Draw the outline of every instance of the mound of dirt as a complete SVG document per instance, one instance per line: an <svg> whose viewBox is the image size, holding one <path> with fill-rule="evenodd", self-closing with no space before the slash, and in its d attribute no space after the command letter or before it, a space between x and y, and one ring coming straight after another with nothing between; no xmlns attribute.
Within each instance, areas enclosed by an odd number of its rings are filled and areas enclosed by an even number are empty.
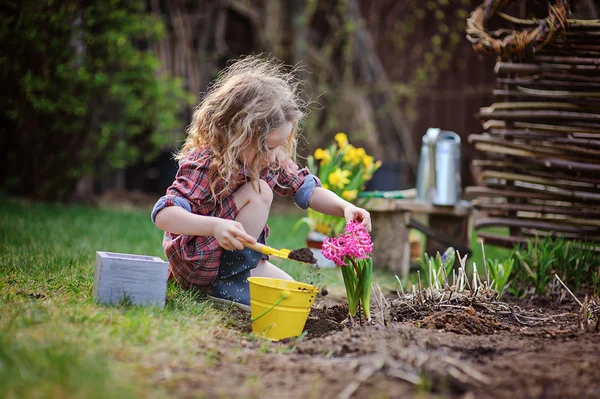
<svg viewBox="0 0 600 399"><path fill-rule="evenodd" d="M501 330L507 329L506 327L491 317L482 314L478 314L471 306L458 312L447 312L437 313L427 316L421 320L413 323L413 324L424 328L440 330L465 335L488 335L493 334Z"/></svg>
<svg viewBox="0 0 600 399"><path fill-rule="evenodd" d="M308 338L315 338L328 335L333 332L344 330L344 325L341 323L348 317L348 308L347 304L340 304L329 307L325 306L320 308L315 308L311 309L305 328Z"/></svg>

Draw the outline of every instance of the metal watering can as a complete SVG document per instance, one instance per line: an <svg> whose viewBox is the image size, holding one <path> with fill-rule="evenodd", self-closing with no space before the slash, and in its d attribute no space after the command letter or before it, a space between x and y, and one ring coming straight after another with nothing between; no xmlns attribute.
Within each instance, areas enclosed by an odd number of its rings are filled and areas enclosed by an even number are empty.
<svg viewBox="0 0 600 399"><path fill-rule="evenodd" d="M429 128L423 137L417 179L417 199L437 205L453 206L461 199L461 176L460 172L461 152L461 139L455 132L445 131L438 128Z"/></svg>

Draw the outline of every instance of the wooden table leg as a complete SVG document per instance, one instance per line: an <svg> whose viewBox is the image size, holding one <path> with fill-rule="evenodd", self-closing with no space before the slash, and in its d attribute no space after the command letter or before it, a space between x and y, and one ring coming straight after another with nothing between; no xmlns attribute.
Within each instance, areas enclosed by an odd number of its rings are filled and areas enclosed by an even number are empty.
<svg viewBox="0 0 600 399"><path fill-rule="evenodd" d="M383 267L402 277L408 276L410 265L410 255L409 232L408 224L410 220L410 212L403 211L383 212L378 212L374 211L371 215L373 230L371 234L374 246L373 261L375 267Z"/></svg>
<svg viewBox="0 0 600 399"><path fill-rule="evenodd" d="M469 216L456 216L431 214L429 217L429 227L433 230L443 235L447 236L448 239L467 248L470 248L470 233ZM431 237L427 237L426 250L429 256L434 256L438 252L442 253L446 250L448 246Z"/></svg>

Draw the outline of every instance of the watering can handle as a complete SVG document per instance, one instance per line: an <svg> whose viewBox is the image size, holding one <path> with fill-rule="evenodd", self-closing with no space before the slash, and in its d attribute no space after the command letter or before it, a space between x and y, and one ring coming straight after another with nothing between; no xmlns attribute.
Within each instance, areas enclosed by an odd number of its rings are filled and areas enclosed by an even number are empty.
<svg viewBox="0 0 600 399"><path fill-rule="evenodd" d="M429 128L426 133L428 140L429 159L430 165L429 164L431 180L431 185L435 190L437 187L437 182L436 159L436 152L437 142L441 132L441 129L437 128Z"/></svg>

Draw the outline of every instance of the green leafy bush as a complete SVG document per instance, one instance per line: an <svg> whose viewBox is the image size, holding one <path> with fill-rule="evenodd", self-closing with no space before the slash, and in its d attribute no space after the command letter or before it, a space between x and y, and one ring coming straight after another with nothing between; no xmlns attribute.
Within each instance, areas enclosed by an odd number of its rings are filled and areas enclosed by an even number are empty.
<svg viewBox="0 0 600 399"><path fill-rule="evenodd" d="M583 287L592 288L596 293L600 293L600 255L593 250L594 244L568 241L562 237L548 237L530 240L524 249L516 249L513 256L515 261L515 279L517 283L517 291L526 293L532 289L537 295L544 295L548 293L548 289L556 286L554 274L558 275L561 279L571 290L576 291Z"/></svg>
<svg viewBox="0 0 600 399"><path fill-rule="evenodd" d="M111 168L122 168L135 161L151 159L165 143L173 139L168 132L181 127L178 118L182 103L191 101L182 87L182 82L160 72L160 63L149 48L163 33L162 21L145 11L145 2L140 0L70 0L58 1L8 0L0 10L0 77L3 83L0 118L1 132L0 146L6 149L0 188L13 193L32 195L38 199L68 200L78 179Z"/></svg>

